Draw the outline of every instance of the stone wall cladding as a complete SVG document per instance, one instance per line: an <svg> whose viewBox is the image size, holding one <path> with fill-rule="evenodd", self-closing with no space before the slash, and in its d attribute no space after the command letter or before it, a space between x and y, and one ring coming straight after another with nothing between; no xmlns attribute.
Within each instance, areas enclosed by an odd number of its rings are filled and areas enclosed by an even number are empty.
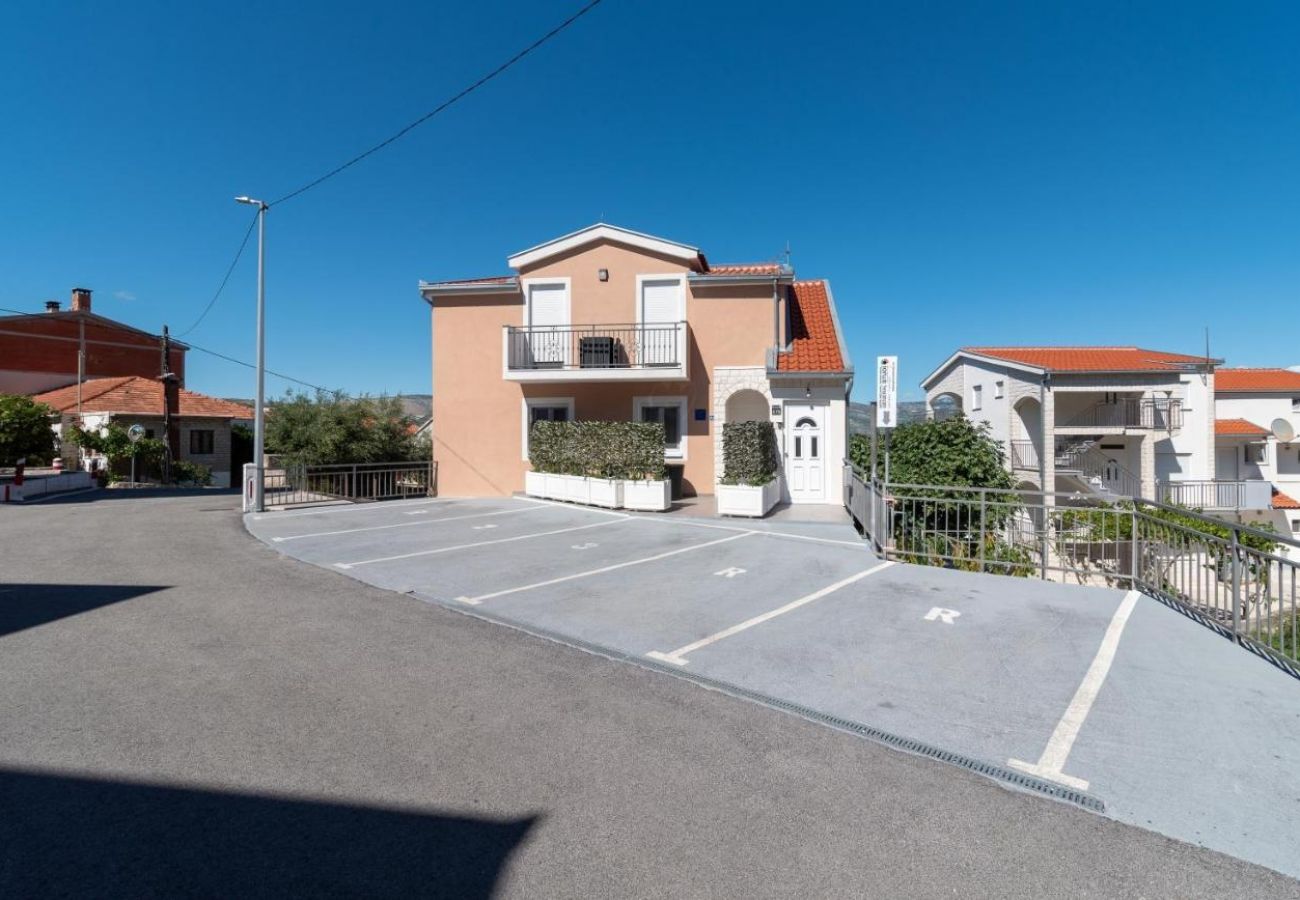
<svg viewBox="0 0 1300 900"><path fill-rule="evenodd" d="M726 402L734 394L743 390L755 390L767 399L769 406L774 402L765 367L715 367L712 373L712 418L710 430L713 436L714 466L714 490L723 473L723 425L726 420Z"/></svg>

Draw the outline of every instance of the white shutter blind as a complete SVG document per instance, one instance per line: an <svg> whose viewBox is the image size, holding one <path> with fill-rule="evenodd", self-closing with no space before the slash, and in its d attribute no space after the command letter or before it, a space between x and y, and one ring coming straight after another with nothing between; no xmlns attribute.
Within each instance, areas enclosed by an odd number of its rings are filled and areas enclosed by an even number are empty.
<svg viewBox="0 0 1300 900"><path fill-rule="evenodd" d="M531 326L567 326L565 306L565 287L559 283L552 285L535 285L530 288L530 296Z"/></svg>
<svg viewBox="0 0 1300 900"><path fill-rule="evenodd" d="M680 285L678 281L645 281L642 285L642 323L667 323L681 321L682 317L679 307Z"/></svg>

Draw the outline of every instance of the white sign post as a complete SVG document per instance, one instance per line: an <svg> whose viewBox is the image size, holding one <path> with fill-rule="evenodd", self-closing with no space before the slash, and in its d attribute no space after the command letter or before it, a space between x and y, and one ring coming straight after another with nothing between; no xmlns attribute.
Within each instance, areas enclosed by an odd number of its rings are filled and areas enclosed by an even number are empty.
<svg viewBox="0 0 1300 900"><path fill-rule="evenodd" d="M897 426L897 378L898 356L879 356L877 362L876 413L876 427L891 428Z"/></svg>

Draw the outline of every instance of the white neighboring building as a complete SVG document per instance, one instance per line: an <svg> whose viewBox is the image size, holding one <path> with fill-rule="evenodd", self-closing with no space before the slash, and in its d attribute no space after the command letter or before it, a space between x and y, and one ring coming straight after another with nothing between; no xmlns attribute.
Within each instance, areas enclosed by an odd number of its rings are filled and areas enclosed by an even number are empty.
<svg viewBox="0 0 1300 900"><path fill-rule="evenodd" d="M988 422L992 436L1006 447L1008 464L1022 489L1092 493L1107 500L1132 495L1156 497L1161 483L1212 480L1215 442L1214 412L1215 368L1221 360L1129 347L969 347L960 349L923 381L930 416L958 410L975 422Z"/></svg>
<svg viewBox="0 0 1300 900"><path fill-rule="evenodd" d="M1242 480L1264 480L1272 485L1269 519L1276 530L1300 536L1300 436L1300 372L1277 368L1222 368L1217 374L1215 404L1220 436L1216 445L1215 478L1223 482Z"/></svg>

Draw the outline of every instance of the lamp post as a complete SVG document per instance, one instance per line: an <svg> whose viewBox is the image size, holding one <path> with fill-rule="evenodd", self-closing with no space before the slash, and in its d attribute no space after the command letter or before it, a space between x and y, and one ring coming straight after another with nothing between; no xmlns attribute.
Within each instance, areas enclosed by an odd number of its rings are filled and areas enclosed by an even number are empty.
<svg viewBox="0 0 1300 900"><path fill-rule="evenodd" d="M265 215L269 207L266 202L246 196L235 197L236 202L258 206L258 265L257 288L256 343L256 392L254 426L254 464L253 512L265 512L264 495L264 467L265 343L265 271L264 262L265 240Z"/></svg>

